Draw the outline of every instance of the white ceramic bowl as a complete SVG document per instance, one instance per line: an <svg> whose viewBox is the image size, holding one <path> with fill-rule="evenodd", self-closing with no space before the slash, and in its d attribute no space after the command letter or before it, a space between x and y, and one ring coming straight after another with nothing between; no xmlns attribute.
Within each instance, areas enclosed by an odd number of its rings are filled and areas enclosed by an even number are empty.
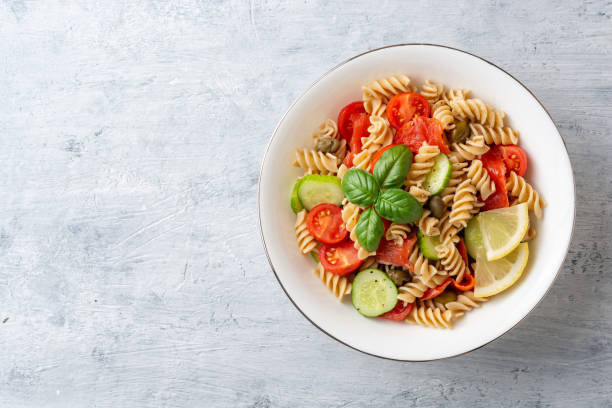
<svg viewBox="0 0 612 408"><path fill-rule="evenodd" d="M447 358L471 351L501 336L528 315L545 295L563 264L570 240L574 223L575 199L572 169L564 143L549 114L529 90L510 75L486 60L462 51L442 46L422 44L407 44L381 48L358 55L338 65L319 79L296 100L279 123L268 145L261 168L258 200L261 234L269 260L279 282L295 306L316 326L335 339L353 348L372 355L398 360L419 361ZM506 112L509 124L520 132L519 144L528 153L529 167L526 178L540 193L547 202L543 217L537 224L537 239L530 244L530 260L523 277L510 289L494 297L481 308L471 311L458 321L452 330L433 329L362 316L353 309L349 299L340 304L313 273L314 261L298 252L293 228L295 217L289 206L290 191L301 170L292 166L294 148L310 145L312 132L327 118L336 118L340 109L349 102L361 99L361 86L371 80L399 73L408 74L418 85L428 78L443 83L446 87L471 89L475 96Z"/></svg>

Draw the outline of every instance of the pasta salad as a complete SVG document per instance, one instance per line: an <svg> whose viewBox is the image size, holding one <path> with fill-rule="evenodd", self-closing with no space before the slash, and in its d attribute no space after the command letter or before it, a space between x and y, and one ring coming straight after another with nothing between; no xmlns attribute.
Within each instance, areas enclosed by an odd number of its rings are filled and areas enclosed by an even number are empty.
<svg viewBox="0 0 612 408"><path fill-rule="evenodd" d="M524 177L528 161L525 153L518 145L519 133L505 124L505 113L470 95L467 89L445 89L443 85L428 80L418 89L407 75L396 75L373 81L362 87L362 100L350 103L339 111L337 121L328 118L313 133L312 146L295 149L294 166L304 169L304 175L296 181L291 194L291 208L297 214L295 229L298 247L303 254L310 254L316 262L315 273L339 300L350 294L355 309L365 317L378 317L436 328L451 328L454 321L492 296L507 289L519 279L528 261L529 241L535 238L535 229L530 224L530 212L538 219L546 203Z"/></svg>

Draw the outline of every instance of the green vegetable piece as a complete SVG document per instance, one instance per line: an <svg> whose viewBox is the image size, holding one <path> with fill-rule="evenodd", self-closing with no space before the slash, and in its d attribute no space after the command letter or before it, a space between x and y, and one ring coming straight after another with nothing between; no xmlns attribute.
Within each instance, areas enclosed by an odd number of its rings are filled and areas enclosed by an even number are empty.
<svg viewBox="0 0 612 408"><path fill-rule="evenodd" d="M427 259L431 260L436 261L440 259L437 251L436 246L440 244L440 236L426 236L419 230L417 233L419 248L421 252Z"/></svg>
<svg viewBox="0 0 612 408"><path fill-rule="evenodd" d="M420 203L409 193L401 189L393 188L395 189L389 189L380 194L375 204L376 211L384 218L397 223L409 223L417 220L422 216L423 209Z"/></svg>
<svg viewBox="0 0 612 408"><path fill-rule="evenodd" d="M437 302L444 304L455 301L457 300L457 296L454 292L450 291L445 291L433 299Z"/></svg>
<svg viewBox="0 0 612 408"><path fill-rule="evenodd" d="M358 312L364 316L369 317L375 317L385 313L391 310L396 306L397 302L398 291L396 286L390 278L382 271L378 269L365 269L357 274L352 283L352 301L353 305Z"/></svg>
<svg viewBox="0 0 612 408"><path fill-rule="evenodd" d="M340 179L334 176L322 175L308 175L299 180L298 195L299 200L304 207L309 211L318 204L325 203L331 203L340 206L344 197L342 190Z"/></svg>
<svg viewBox="0 0 612 408"><path fill-rule="evenodd" d="M455 127L452 133L452 138L455 143L461 143L465 141L470 135L471 131L467 121L460 121L455 124Z"/></svg>
<svg viewBox="0 0 612 408"><path fill-rule="evenodd" d="M376 213L373 208L369 208L363 211L356 226L356 233L358 240L362 247L371 252L376 250L384 233L384 224L380 217Z"/></svg>
<svg viewBox="0 0 612 408"><path fill-rule="evenodd" d="M298 193L299 187L303 179L304 178L297 180L295 184L291 193L290 201L290 205L293 212L297 214L298 213L303 210L303 206L299 198Z"/></svg>
<svg viewBox="0 0 612 408"><path fill-rule="evenodd" d="M398 287L403 285L404 283L409 282L413 279L412 278L409 272L405 270L401 269L389 269L391 270L387 270L387 274L389 277Z"/></svg>
<svg viewBox="0 0 612 408"><path fill-rule="evenodd" d="M381 156L375 165L373 174L380 187L384 189L401 187L405 181L407 175L410 169L412 162L412 153L410 149L403 145L397 145L385 151Z"/></svg>
<svg viewBox="0 0 612 408"><path fill-rule="evenodd" d="M467 225L464 231L464 241L469 255L473 258L477 260L485 256L486 251L484 247L483 239L480 227L479 219L478 215L470 220Z"/></svg>
<svg viewBox="0 0 612 408"><path fill-rule="evenodd" d="M316 251L311 251L310 254L314 261L318 264L320 262L318 254Z"/></svg>
<svg viewBox="0 0 612 408"><path fill-rule="evenodd" d="M423 184L423 188L429 192L431 196L435 196L444 190L448 184L452 171L452 165L448 157L444 154L439 154L434 160L434 165L427 175Z"/></svg>
<svg viewBox="0 0 612 408"><path fill-rule="evenodd" d="M364 207L372 205L376 200L380 192L380 188L374 177L369 173L361 169L353 168L346 172L342 181L342 190L351 203Z"/></svg>

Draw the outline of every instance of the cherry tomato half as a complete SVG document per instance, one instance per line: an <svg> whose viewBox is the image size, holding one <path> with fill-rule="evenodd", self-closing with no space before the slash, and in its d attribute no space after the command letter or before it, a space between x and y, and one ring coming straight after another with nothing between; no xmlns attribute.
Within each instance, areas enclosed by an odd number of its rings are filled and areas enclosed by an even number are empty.
<svg viewBox="0 0 612 408"><path fill-rule="evenodd" d="M307 218L307 228L314 238L321 242L328 244L334 244L340 242L345 239L348 233L342 218L342 210L336 205L328 203L321 203L312 208L308 213Z"/></svg>
<svg viewBox="0 0 612 408"><path fill-rule="evenodd" d="M350 151L346 153L346 155L343 162L344 165L349 168L353 167L353 163L354 153Z"/></svg>
<svg viewBox="0 0 612 408"><path fill-rule="evenodd" d="M358 250L354 248L354 243L350 240L346 240L337 244L324 244L319 251L319 259L324 269L330 273L342 276L342 275L346 275L358 269L362 262L358 256Z"/></svg>
<svg viewBox="0 0 612 408"><path fill-rule="evenodd" d="M431 288L424 292L423 296L419 299L422 300L426 300L434 298L440 295L446 288L449 285L455 280L449 277L443 283L438 286L434 288Z"/></svg>
<svg viewBox="0 0 612 408"><path fill-rule="evenodd" d="M426 98L419 94L410 92L396 95L387 104L386 112L390 125L396 129L400 129L405 124L412 120L415 115L429 117L430 113L430 105Z"/></svg>
<svg viewBox="0 0 612 408"><path fill-rule="evenodd" d="M527 157L524 151L519 146L515 145L502 145L504 146L499 146L501 149L503 160L507 168L507 175L509 175L510 171L514 171L517 175L522 176L524 175L527 169Z"/></svg>
<svg viewBox="0 0 612 408"><path fill-rule="evenodd" d="M391 144L379 150L378 151L373 157L371 161L370 167L369 169L370 173L373 173L373 168L374 170L375 165L380 158L384 152L392 147L397 146L397 144Z"/></svg>
<svg viewBox="0 0 612 408"><path fill-rule="evenodd" d="M483 166L488 172L496 187L496 191L485 200L481 211L485 211L498 208L504 208L509 206L508 196L506 190L506 175L507 168L504 162L502 152L499 146L495 146L483 155L482 155L481 159Z"/></svg>
<svg viewBox="0 0 612 408"><path fill-rule="evenodd" d="M354 118L351 139L350 137L349 143L349 147L350 151L356 154L360 152L362 148L362 138L370 136L369 135L368 129L371 123L369 117L371 116L366 113L360 113L352 115Z"/></svg>
<svg viewBox="0 0 612 408"><path fill-rule="evenodd" d="M353 114L366 113L364 106L362 101L357 101L349 104L342 108L339 114L337 124L338 122L338 129L340 136L349 142L351 138L353 131L353 124L355 117L353 117Z"/></svg>
<svg viewBox="0 0 612 408"><path fill-rule="evenodd" d="M402 301L398 301L396 305L392 310L381 315L379 317L395 321L401 321L405 319L410 313L415 303L405 303Z"/></svg>
<svg viewBox="0 0 612 408"><path fill-rule="evenodd" d="M397 244L392 240L381 239L379 246L376 252L376 259L379 263L398 266L413 270L413 266L409 260L410 253L417 240L414 230L406 239L404 239L402 244Z"/></svg>
<svg viewBox="0 0 612 408"><path fill-rule="evenodd" d="M419 116L415 116L413 120L403 125L397 132L394 138L394 143L407 145L411 149L414 154L417 154L419 149L425 141L430 145L437 145L442 153L449 154L450 151L443 135L443 129L441 123L436 119Z"/></svg>

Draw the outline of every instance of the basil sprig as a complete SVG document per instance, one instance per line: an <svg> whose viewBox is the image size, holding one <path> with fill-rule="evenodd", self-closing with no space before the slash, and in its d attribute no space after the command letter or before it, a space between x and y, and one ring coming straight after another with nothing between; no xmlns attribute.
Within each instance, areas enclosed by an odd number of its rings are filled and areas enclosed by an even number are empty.
<svg viewBox="0 0 612 408"><path fill-rule="evenodd" d="M364 207L372 205L376 200L380 192L380 188L375 178L369 173L361 169L353 168L346 172L342 181L342 189L345 195L351 203Z"/></svg>
<svg viewBox="0 0 612 408"><path fill-rule="evenodd" d="M402 186L410 169L412 162L412 153L410 149L403 145L396 145L385 151L375 165L373 174L380 187L384 189L391 188L398 188Z"/></svg>
<svg viewBox="0 0 612 408"><path fill-rule="evenodd" d="M372 207L363 211L355 228L358 240L362 247L369 251L376 251L384 232L384 224L382 220L374 210Z"/></svg>
<svg viewBox="0 0 612 408"><path fill-rule="evenodd" d="M423 209L419 202L409 193L400 188L403 184L412 164L412 152L405 145L398 145L390 148L382 154L374 167L373 175L366 171L357 168L349 169L343 177L342 189L349 202L362 207L370 207L363 211L355 228L357 238L362 247L369 251L376 251L384 233L384 224L381 218L382 217L397 223L407 223L415 221L421 217Z"/></svg>
<svg viewBox="0 0 612 408"><path fill-rule="evenodd" d="M385 191L379 196L375 204L376 211L383 217L391 221L398 223L409 223L417 220L422 216L423 209L420 203L409 193L401 189L393 188Z"/></svg>

